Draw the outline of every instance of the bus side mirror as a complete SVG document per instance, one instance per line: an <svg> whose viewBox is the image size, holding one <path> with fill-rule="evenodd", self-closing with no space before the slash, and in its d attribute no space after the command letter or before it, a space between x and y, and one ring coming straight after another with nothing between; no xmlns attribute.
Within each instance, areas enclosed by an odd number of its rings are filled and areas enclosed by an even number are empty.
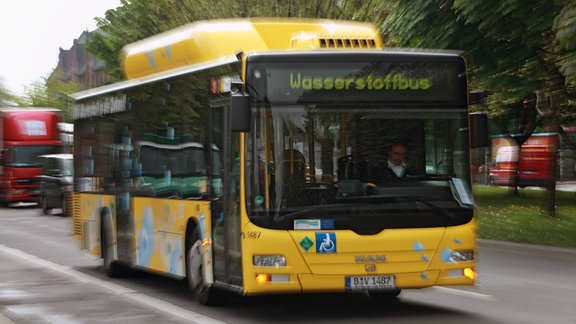
<svg viewBox="0 0 576 324"><path fill-rule="evenodd" d="M470 130L470 135L471 147L474 148L485 147L489 146L488 133L488 121L487 114L484 112L475 112L469 114Z"/></svg>
<svg viewBox="0 0 576 324"><path fill-rule="evenodd" d="M231 131L236 132L249 132L251 127L251 97L247 94L242 92L238 92L231 95L231 103L230 107L231 111L230 115L231 121Z"/></svg>

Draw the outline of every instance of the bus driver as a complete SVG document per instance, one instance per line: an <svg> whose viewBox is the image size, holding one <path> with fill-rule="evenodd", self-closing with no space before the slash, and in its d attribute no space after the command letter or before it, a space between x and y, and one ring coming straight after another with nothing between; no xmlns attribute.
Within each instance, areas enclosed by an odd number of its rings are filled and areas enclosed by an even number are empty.
<svg viewBox="0 0 576 324"><path fill-rule="evenodd" d="M389 178L400 178L413 174L413 171L404 160L406 152L406 148L403 144L395 143L390 146L387 163L387 167L385 171L384 177Z"/></svg>

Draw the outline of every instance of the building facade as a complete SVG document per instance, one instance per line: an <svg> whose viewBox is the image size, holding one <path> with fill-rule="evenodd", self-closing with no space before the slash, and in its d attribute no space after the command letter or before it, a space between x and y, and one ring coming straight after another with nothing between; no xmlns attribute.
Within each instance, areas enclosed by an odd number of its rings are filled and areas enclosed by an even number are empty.
<svg viewBox="0 0 576 324"><path fill-rule="evenodd" d="M59 59L58 65L50 76L64 82L76 82L83 89L88 89L115 81L113 77L107 74L104 69L105 65L104 61L100 60L93 54L85 49L89 32L84 31L77 40L75 39L71 48L67 50L60 48Z"/></svg>

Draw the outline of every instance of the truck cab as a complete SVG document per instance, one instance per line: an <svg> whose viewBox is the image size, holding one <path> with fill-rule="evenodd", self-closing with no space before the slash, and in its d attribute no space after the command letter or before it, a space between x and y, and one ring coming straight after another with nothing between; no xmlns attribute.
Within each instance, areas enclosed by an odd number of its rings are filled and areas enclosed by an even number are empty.
<svg viewBox="0 0 576 324"><path fill-rule="evenodd" d="M516 186L519 155L519 146L500 146L497 151L495 160L492 166L489 170L489 178L490 184L504 186Z"/></svg>
<svg viewBox="0 0 576 324"><path fill-rule="evenodd" d="M0 204L5 206L14 203L22 202L29 203L37 203L40 198L40 193L36 178L40 173L41 169L38 159L39 155L58 153L62 150L62 145L57 124L61 121L60 110L52 108L6 108L0 110Z"/></svg>

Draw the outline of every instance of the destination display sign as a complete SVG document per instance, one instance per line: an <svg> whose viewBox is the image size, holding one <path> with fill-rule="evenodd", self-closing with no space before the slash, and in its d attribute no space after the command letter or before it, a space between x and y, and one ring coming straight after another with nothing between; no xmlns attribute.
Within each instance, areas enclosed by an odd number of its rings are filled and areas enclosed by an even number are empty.
<svg viewBox="0 0 576 324"><path fill-rule="evenodd" d="M454 106L467 104L466 75L461 60L383 59L364 62L347 61L335 62L308 62L296 61L288 63L278 63L258 64L252 72L265 77L265 85L261 84L262 80L256 80L256 84L260 84L260 88L265 87L266 99L272 103L348 103L352 102L365 103L418 104L447 105Z"/></svg>

